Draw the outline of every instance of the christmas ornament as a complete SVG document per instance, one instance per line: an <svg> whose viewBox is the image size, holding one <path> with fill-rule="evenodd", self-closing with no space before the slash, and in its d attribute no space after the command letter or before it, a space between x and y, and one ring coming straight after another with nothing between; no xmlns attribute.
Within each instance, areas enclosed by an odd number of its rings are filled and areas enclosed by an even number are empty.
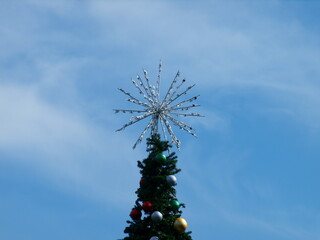
<svg viewBox="0 0 320 240"><path fill-rule="evenodd" d="M151 212L153 208L153 207L150 201L147 201L143 203L142 208L145 212Z"/></svg>
<svg viewBox="0 0 320 240"><path fill-rule="evenodd" d="M143 182L143 178L141 178L139 183L140 185L141 186Z"/></svg>
<svg viewBox="0 0 320 240"><path fill-rule="evenodd" d="M137 140L133 147L134 148L141 142L145 134L151 129L151 136L158 133L159 122L161 125L162 131L165 139L167 139L165 127L170 135L173 143L180 149L180 141L173 132L170 122L172 123L193 136L196 136L193 128L182 122L176 119L176 117L186 117L191 116L202 117L204 116L194 112L190 113L183 113L195 107L201 106L198 104L188 104L198 99L199 95L183 100L177 103L172 103L182 96L185 96L195 85L188 86L184 91L177 93L180 88L186 81L184 78L176 87L180 73L178 71L171 84L167 92L162 100L160 100L160 86L162 66L160 61L157 82L156 86L152 86L146 70L144 70L145 83L138 74L136 80L131 79L133 84L145 101L141 101L124 90L119 88L120 91L129 97L128 101L144 108L140 110L136 110L114 109L115 113L120 113L141 114L137 116L132 116L130 121L121 128L115 131L121 131L129 126L149 117L151 118L149 122Z"/></svg>
<svg viewBox="0 0 320 240"><path fill-rule="evenodd" d="M156 211L152 213L151 217L152 221L156 222L160 222L163 218L163 215L158 211Z"/></svg>
<svg viewBox="0 0 320 240"><path fill-rule="evenodd" d="M158 240L160 239L156 236L154 236L149 239L151 240Z"/></svg>
<svg viewBox="0 0 320 240"><path fill-rule="evenodd" d="M134 208L134 210L133 208L130 214L130 217L135 220L140 219L142 215L141 211L138 209Z"/></svg>
<svg viewBox="0 0 320 240"><path fill-rule="evenodd" d="M155 160L159 162L164 161L166 160L166 156L162 153L160 153L155 156Z"/></svg>
<svg viewBox="0 0 320 240"><path fill-rule="evenodd" d="M166 179L167 183L171 186L173 186L177 184L177 179L174 175L170 175L166 177Z"/></svg>
<svg viewBox="0 0 320 240"><path fill-rule="evenodd" d="M187 223L185 219L181 218L177 218L174 223L174 226L175 230L179 231L180 232L185 232L185 231L187 228Z"/></svg>
<svg viewBox="0 0 320 240"><path fill-rule="evenodd" d="M176 200L171 200L170 205L172 208L172 209L177 210L179 209L180 205L180 203Z"/></svg>

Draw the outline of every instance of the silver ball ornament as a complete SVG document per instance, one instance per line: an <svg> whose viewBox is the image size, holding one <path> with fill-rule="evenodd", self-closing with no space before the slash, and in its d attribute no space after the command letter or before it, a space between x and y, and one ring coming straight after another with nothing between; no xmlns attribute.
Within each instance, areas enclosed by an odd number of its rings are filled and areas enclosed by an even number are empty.
<svg viewBox="0 0 320 240"><path fill-rule="evenodd" d="M158 240L160 239L156 236L154 236L149 239L151 240Z"/></svg>
<svg viewBox="0 0 320 240"><path fill-rule="evenodd" d="M170 175L166 177L166 179L167 183L171 186L173 186L177 184L177 179L174 175Z"/></svg>
<svg viewBox="0 0 320 240"><path fill-rule="evenodd" d="M152 221L156 222L160 222L163 218L163 215L158 211L156 211L152 213L151 217Z"/></svg>

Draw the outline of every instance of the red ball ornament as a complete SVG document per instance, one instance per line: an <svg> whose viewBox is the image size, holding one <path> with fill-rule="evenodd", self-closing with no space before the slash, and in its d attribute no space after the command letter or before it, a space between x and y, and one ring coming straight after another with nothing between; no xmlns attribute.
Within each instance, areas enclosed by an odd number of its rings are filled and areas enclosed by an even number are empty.
<svg viewBox="0 0 320 240"><path fill-rule="evenodd" d="M130 217L134 220L140 219L142 215L141 211L138 209L134 208L134 210L133 208L130 214Z"/></svg>
<svg viewBox="0 0 320 240"><path fill-rule="evenodd" d="M150 201L147 201L143 203L142 208L145 212L151 212L153 209L153 207Z"/></svg>
<svg viewBox="0 0 320 240"><path fill-rule="evenodd" d="M143 182L143 178L141 178L139 183L140 185L141 186Z"/></svg>

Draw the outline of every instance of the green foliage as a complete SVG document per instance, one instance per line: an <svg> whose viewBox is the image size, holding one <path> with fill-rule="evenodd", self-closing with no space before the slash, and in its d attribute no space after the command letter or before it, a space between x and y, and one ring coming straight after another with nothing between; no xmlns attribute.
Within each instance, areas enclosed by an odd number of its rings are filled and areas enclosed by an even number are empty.
<svg viewBox="0 0 320 240"><path fill-rule="evenodd" d="M140 186L136 192L138 198L136 201L134 208L138 209L143 212L142 207L143 202L148 201L152 203L154 211L160 211L163 215L163 220L158 223L153 222L151 219L152 212L148 213L144 213L141 219L126 221L130 225L123 230L128 236L122 240L149 240L152 236L156 236L161 240L191 240L190 232L185 232L181 233L174 229L173 224L176 219L182 215L181 207L185 208L185 205L181 203L179 208L172 206L172 200L178 200L176 197L176 190L166 182L166 176L174 175L181 171L181 170L176 167L177 158L174 152L168 155L164 161L156 161L155 158L157 154L168 151L171 146L167 141L160 141L160 134L156 134L147 139L147 150L149 153L148 157L142 161L138 161L138 165L142 178Z"/></svg>

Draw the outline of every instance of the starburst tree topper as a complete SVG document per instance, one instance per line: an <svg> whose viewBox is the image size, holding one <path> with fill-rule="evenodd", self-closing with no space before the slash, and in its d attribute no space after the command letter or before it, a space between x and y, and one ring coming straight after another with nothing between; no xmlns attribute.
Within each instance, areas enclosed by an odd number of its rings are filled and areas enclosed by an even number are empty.
<svg viewBox="0 0 320 240"><path fill-rule="evenodd" d="M185 131L193 136L196 136L192 127L175 118L178 117L187 117L191 116L200 117L204 117L201 114L193 112L185 112L195 107L199 107L199 104L194 104L193 102L198 99L199 95L189 98L187 98L179 102L177 101L180 97L188 94L189 90L193 88L195 84L188 87L183 91L179 92L179 90L187 80L183 79L179 82L180 73L178 71L165 95L161 101L160 92L161 74L162 68L162 64L160 61L158 74L155 86L151 85L149 76L146 70L143 70L145 82L138 74L136 80L131 80L138 92L144 98L143 102L121 88L118 89L130 98L126 100L143 108L139 110L123 109L114 109L115 113L123 113L136 114L131 117L129 122L123 125L123 127L115 131L121 131L129 126L149 117L151 117L147 125L137 140L133 147L133 149L141 142L150 128L150 136L159 132L159 123L161 126L161 130L166 141L167 139L167 130L171 137L171 141L180 149L180 141L173 132L171 125L172 124Z"/></svg>

